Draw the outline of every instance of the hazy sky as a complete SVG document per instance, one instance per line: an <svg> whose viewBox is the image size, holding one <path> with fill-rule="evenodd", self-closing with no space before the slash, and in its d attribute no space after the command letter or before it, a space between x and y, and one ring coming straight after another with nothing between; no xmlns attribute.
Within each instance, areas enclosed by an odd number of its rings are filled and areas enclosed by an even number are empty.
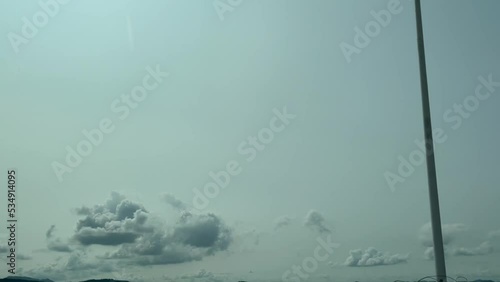
<svg viewBox="0 0 500 282"><path fill-rule="evenodd" d="M0 2L0 163L2 195L0 219L6 224L7 169L17 169L17 272L22 275L68 281L94 277L109 277L139 281L323 281L383 281L420 278L434 273L426 172L417 143L423 135L413 1L378 0L252 1L117 1L39 1L5 1ZM499 133L500 81L499 1L428 1L422 3L433 125L440 129L435 147L448 275L500 279ZM362 38L356 28L363 32L376 15L387 21L373 37ZM2 276L9 275L5 262L7 229L1 228ZM317 249L329 240L338 246L331 252L321 248L322 259L318 262ZM345 57L343 49L347 44L357 51ZM218 173L219 184L211 178Z"/></svg>

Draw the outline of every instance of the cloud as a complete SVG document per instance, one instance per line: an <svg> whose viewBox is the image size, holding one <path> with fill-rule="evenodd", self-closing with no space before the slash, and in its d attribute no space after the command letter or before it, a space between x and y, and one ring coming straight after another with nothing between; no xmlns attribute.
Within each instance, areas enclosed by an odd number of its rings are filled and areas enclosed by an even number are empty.
<svg viewBox="0 0 500 282"><path fill-rule="evenodd" d="M5 245L0 245L0 253L8 253L11 248L15 248L12 246L13 247ZM23 260L31 260L32 258L31 256L20 253L19 253L16 255L18 259Z"/></svg>
<svg viewBox="0 0 500 282"><path fill-rule="evenodd" d="M274 230L279 230L277 229L283 228L291 224L292 219L290 217L286 216L282 216L277 218L276 218L274 222Z"/></svg>
<svg viewBox="0 0 500 282"><path fill-rule="evenodd" d="M220 282L225 281L227 280L222 277L218 277L214 274L211 272L204 270L206 269L201 269L198 273L192 274L186 274L178 276L177 276L173 278L166 276L162 278L166 281L188 281L192 282L196 281L213 282ZM220 275L223 276L228 276L226 275Z"/></svg>
<svg viewBox="0 0 500 282"><path fill-rule="evenodd" d="M170 240L194 247L204 248L208 248L208 253L211 254L219 250L223 250L227 249L232 239L230 229L224 225L220 218L215 215L210 213L205 215L194 215L188 212L184 212L179 222L175 227Z"/></svg>
<svg viewBox="0 0 500 282"><path fill-rule="evenodd" d="M429 260L434 260L435 256L434 249L433 247L427 247L425 251L424 252L424 259ZM445 250L445 256L447 253L447 251L445 247L444 252Z"/></svg>
<svg viewBox="0 0 500 282"><path fill-rule="evenodd" d="M17 258L21 260L31 260L32 258L31 256L22 254L17 254Z"/></svg>
<svg viewBox="0 0 500 282"><path fill-rule="evenodd" d="M54 224L46 231L47 248L52 251L59 252L70 252L72 251L68 243L65 243L59 238L54 237L54 233L56 228Z"/></svg>
<svg viewBox="0 0 500 282"><path fill-rule="evenodd" d="M457 223L455 224L446 224L442 225L443 245L447 245L453 242L456 238L457 234L461 233L469 229L463 224ZM432 227L430 222L423 225L420 229L418 237L424 247L433 247Z"/></svg>
<svg viewBox="0 0 500 282"><path fill-rule="evenodd" d="M500 230L494 230L496 231L492 231L488 233L488 238L491 239L500 239Z"/></svg>
<svg viewBox="0 0 500 282"><path fill-rule="evenodd" d="M180 214L179 220L168 227L164 221L153 216L141 205L130 201L118 193L114 192L106 203L92 207L83 207L77 210L78 214L85 217L77 222L77 227L73 239L82 246L99 245L110 246L119 248L105 254L104 258L111 259L126 260L130 263L142 265L153 265L174 264L199 260L205 257L227 249L232 241L232 230L228 228L221 218L214 214L194 214L184 211ZM176 198L172 197L166 197L171 200Z"/></svg>
<svg viewBox="0 0 500 282"><path fill-rule="evenodd" d="M50 263L44 266L28 270L19 271L23 274L21 275L36 277L39 279L48 279L64 281L86 278L92 276L100 275L104 273L108 273L114 270L118 270L117 266L110 261L91 259L83 251L76 251L71 253L66 260L62 260L54 263Z"/></svg>
<svg viewBox="0 0 500 282"><path fill-rule="evenodd" d="M47 230L46 234L46 238L48 239L52 237L52 234L55 229L55 225L53 225Z"/></svg>
<svg viewBox="0 0 500 282"><path fill-rule="evenodd" d="M259 232L257 229L252 227L248 225L244 225L238 227L238 232L233 233L233 241L231 249L228 250L228 252L233 253L246 253L253 252L258 249L263 236L269 235L263 232Z"/></svg>
<svg viewBox="0 0 500 282"><path fill-rule="evenodd" d="M227 249L232 241L232 231L224 224L220 218L213 214L197 215L185 212L174 226L169 229L158 228L154 232L143 234L137 241L132 244L125 244L116 252L109 254L109 258L127 258L140 265L153 265L174 264L200 260L205 257Z"/></svg>
<svg viewBox="0 0 500 282"><path fill-rule="evenodd" d="M443 243L445 256L473 256L486 255L491 253L495 250L489 241L484 241L478 246L473 248L459 247L453 246L452 244L460 233L466 232L469 228L463 224L456 223L458 224L448 224L442 225ZM427 247L424 253L424 258L428 260L433 260L435 257L433 245L432 230L430 223L427 223L421 227L419 234L419 238L423 246ZM494 238L496 234L496 230L488 234L488 238Z"/></svg>
<svg viewBox="0 0 500 282"><path fill-rule="evenodd" d="M472 248L466 248L462 247L454 249L453 248L452 254L455 256L475 256L491 254L494 250L494 249L490 242L486 241L481 243L478 247Z"/></svg>
<svg viewBox="0 0 500 282"><path fill-rule="evenodd" d="M148 228L146 224L149 215L143 206L137 204L125 199L125 197L113 191L110 199L103 205L96 205L92 208L84 207L77 209L77 214L86 216L77 222L76 232L72 238L82 245L86 246L91 245L97 245L116 246L127 243L132 243L140 236L141 232L147 232Z"/></svg>
<svg viewBox="0 0 500 282"><path fill-rule="evenodd" d="M386 252L382 252L372 247L365 250L358 249L350 251L350 254L345 261L344 265L352 267L380 266L385 265L391 265L403 263L406 263L409 257L409 254L405 255L395 254L391 254Z"/></svg>
<svg viewBox="0 0 500 282"><path fill-rule="evenodd" d="M187 205L183 202L179 200L171 194L167 193L165 193L161 195L162 200L176 210L180 211L184 211L188 210L188 209Z"/></svg>
<svg viewBox="0 0 500 282"><path fill-rule="evenodd" d="M304 223L304 225L312 230L316 231L320 233L331 233L331 230L325 226L325 220L322 214L315 210L310 210L306 216Z"/></svg>
<svg viewBox="0 0 500 282"><path fill-rule="evenodd" d="M124 267L175 264L201 260L206 257L228 249L233 240L233 232L220 217L212 213L202 214L193 214L185 211L180 214L178 220L169 225L163 219L150 213L141 205L128 200L123 195L113 192L110 198L103 204L97 204L92 207L83 207L76 209L76 213L81 217L76 223L75 231L69 242L76 245L72 249L59 238L55 236L56 227L52 224L45 234L48 248L53 251L68 252L67 261L61 260L22 273L26 275L65 281L105 274L118 274ZM96 245L107 247L97 255L90 255L96 248L89 248Z"/></svg>

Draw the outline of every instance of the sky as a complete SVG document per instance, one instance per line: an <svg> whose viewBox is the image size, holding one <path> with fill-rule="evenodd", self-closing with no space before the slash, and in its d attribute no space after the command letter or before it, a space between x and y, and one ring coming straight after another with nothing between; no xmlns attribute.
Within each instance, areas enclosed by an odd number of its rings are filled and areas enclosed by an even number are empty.
<svg viewBox="0 0 500 282"><path fill-rule="evenodd" d="M0 220L7 226L8 170L16 171L16 274L70 282L102 277L135 281L374 281L415 280L435 273L426 168L421 148L423 126L413 1L379 0L252 1L246 0L186 1L165 0L11 1L0 1L0 181L2 189ZM422 11L444 244L448 276L500 280L500 242L499 135L500 79L499 1L426 1L422 1ZM7 264L9 229L0 229L1 276L11 275Z"/></svg>

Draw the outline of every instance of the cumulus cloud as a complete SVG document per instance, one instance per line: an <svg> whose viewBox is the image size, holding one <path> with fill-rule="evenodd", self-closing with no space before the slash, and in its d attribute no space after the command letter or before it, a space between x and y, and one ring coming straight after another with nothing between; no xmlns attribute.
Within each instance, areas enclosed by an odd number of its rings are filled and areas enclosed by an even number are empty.
<svg viewBox="0 0 500 282"><path fill-rule="evenodd" d="M165 275L164 274L163 279L166 281L186 281L193 282L197 281L210 282L218 282L227 281L227 280L223 278L227 278L227 274L225 275L222 274L216 275L214 273L204 270L206 269L201 269L198 273L192 274L187 274L181 275L174 277L173 278Z"/></svg>
<svg viewBox="0 0 500 282"><path fill-rule="evenodd" d="M31 256L20 253L18 253L17 256L18 259L23 260L31 260L32 258ZM0 253L8 253L11 247L6 245L0 245Z"/></svg>
<svg viewBox="0 0 500 282"><path fill-rule="evenodd" d="M473 248L466 248L462 247L454 249L452 252L453 255L458 256L473 256L486 255L491 253L495 250L489 241L486 241L482 243L477 247Z"/></svg>
<svg viewBox="0 0 500 282"><path fill-rule="evenodd" d="M59 252L70 252L72 251L68 243L64 243L61 239L54 236L55 229L55 225L53 225L46 231L47 248L52 251Z"/></svg>
<svg viewBox="0 0 500 282"><path fill-rule="evenodd" d="M127 243L132 243L140 236L141 232L147 231L146 223L149 213L140 205L126 200L125 197L113 191L110 199L103 205L96 205L92 208L84 207L76 210L78 214L85 217L77 222L76 232L73 238L78 242L84 246L91 245L99 245L116 246Z"/></svg>
<svg viewBox="0 0 500 282"><path fill-rule="evenodd" d="M119 269L112 262L104 260L98 260L90 258L83 252L79 251L72 252L67 259L52 263L50 263L44 266L28 270L20 270L21 275L36 277L40 279L48 279L64 281L68 281L71 279L80 279L103 274Z"/></svg>
<svg viewBox="0 0 500 282"><path fill-rule="evenodd" d="M492 231L488 233L488 238L491 239L500 239L500 230L494 230L496 231Z"/></svg>
<svg viewBox="0 0 500 282"><path fill-rule="evenodd" d="M231 249L228 251L231 253L243 253L254 252L257 248L258 250L262 237L267 235L269 235L263 232L259 232L258 230L247 225L239 226L238 232L233 233L233 241Z"/></svg>
<svg viewBox="0 0 500 282"><path fill-rule="evenodd" d="M457 235L469 229L465 225L460 223L455 224L446 224L442 225L443 245L447 245L451 243L455 240ZM424 247L433 247L432 227L430 222L425 224L420 228L419 235L419 239Z"/></svg>
<svg viewBox="0 0 500 282"><path fill-rule="evenodd" d="M33 257L28 255L22 254L17 254L17 258L21 260L31 260L32 258Z"/></svg>
<svg viewBox="0 0 500 282"><path fill-rule="evenodd" d="M433 247L427 247L424 252L424 259L429 260L434 260L435 256L434 249ZM445 256L447 253L447 251L445 247L444 252L445 250Z"/></svg>
<svg viewBox="0 0 500 282"><path fill-rule="evenodd" d="M478 246L473 248L459 247L453 246L453 243L458 235L468 230L468 227L463 224L458 223L456 224L446 224L442 225L443 243L445 256L473 256L486 255L491 253L495 250L489 241L484 241ZM430 222L421 227L419 234L419 238L422 244L426 249L424 252L424 258L428 260L432 260L435 258L432 235L432 228ZM495 231L488 233L488 238L495 238Z"/></svg>
<svg viewBox="0 0 500 282"><path fill-rule="evenodd" d="M178 220L168 224L161 218L152 214L141 205L128 200L121 194L113 192L110 199L103 204L97 204L91 207L83 207L76 209L76 213L81 217L76 223L75 231L70 241L75 246L71 248L59 238L55 236L56 226L51 225L45 234L49 250L70 253L66 261L62 259L44 266L23 272L23 275L33 276L65 281L104 274L118 273L124 267L175 264L201 260L206 257L228 249L233 241L233 232L220 217L212 213L202 214L195 214L184 211L179 214ZM90 256L91 247L96 245L105 246L104 253ZM0 246L0 251L8 251L4 246Z"/></svg>
<svg viewBox="0 0 500 282"><path fill-rule="evenodd" d="M165 193L161 195L162 200L176 210L180 211L184 211L188 210L188 208L186 204L171 194L167 193Z"/></svg>
<svg viewBox="0 0 500 282"><path fill-rule="evenodd" d="M91 207L83 207L77 210L78 214L85 217L77 222L77 227L73 239L83 246L98 245L119 247L114 251L109 252L104 255L105 258L127 260L131 263L142 265L152 265L173 264L199 260L205 257L227 249L232 241L232 231L226 225L221 218L214 214L194 214L184 211L177 222L169 226L149 213L143 206L128 200L123 196L117 193L112 193L111 198L104 204Z"/></svg>
<svg viewBox="0 0 500 282"><path fill-rule="evenodd" d="M184 212L179 222L175 227L169 239L172 241L199 248L208 248L207 251L210 255L218 251L227 249L232 239L230 229L224 225L220 218L215 215L210 213L205 215L194 215L188 212Z"/></svg>
<svg viewBox="0 0 500 282"><path fill-rule="evenodd" d="M282 216L277 218L276 218L274 222L274 229L277 230L281 228L283 228L291 224L292 219L290 217L286 216Z"/></svg>
<svg viewBox="0 0 500 282"><path fill-rule="evenodd" d="M365 250L358 249L350 251L350 254L345 261L344 265L352 267L380 266L385 265L391 265L403 263L406 263L409 257L409 254L405 255L395 254L391 254L387 252L382 252L372 247Z"/></svg>
<svg viewBox="0 0 500 282"><path fill-rule="evenodd" d="M331 233L331 231L325 224L325 220L322 214L315 210L310 210L306 216L304 223L304 227L305 226L317 232L322 233Z"/></svg>

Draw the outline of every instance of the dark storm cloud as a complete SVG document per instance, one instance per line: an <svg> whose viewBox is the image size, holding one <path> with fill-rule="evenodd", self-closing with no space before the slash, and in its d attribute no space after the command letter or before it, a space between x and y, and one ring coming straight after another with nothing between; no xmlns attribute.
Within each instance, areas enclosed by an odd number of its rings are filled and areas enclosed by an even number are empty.
<svg viewBox="0 0 500 282"><path fill-rule="evenodd" d="M325 224L325 220L322 214L315 210L310 210L306 216L304 223L304 225L312 230L316 231L320 233L331 233L331 231Z"/></svg>
<svg viewBox="0 0 500 282"><path fill-rule="evenodd" d="M391 254L386 252L382 252L374 248L369 248L365 250L359 249L351 250L349 255L344 264L344 265L352 267L361 267L374 266L391 265L398 264L407 262L409 255Z"/></svg>

